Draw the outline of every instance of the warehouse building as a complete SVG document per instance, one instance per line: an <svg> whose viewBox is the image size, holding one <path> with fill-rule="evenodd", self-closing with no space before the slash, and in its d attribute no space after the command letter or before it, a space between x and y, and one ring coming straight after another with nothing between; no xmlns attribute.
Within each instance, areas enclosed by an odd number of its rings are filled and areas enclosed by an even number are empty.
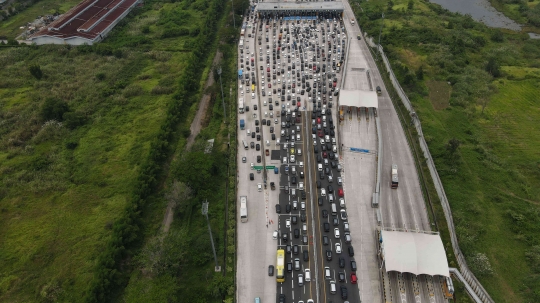
<svg viewBox="0 0 540 303"><path fill-rule="evenodd" d="M86 44L90 45L103 40L116 24L126 16L142 0L85 0L61 16L53 22L40 30L27 39L38 45L49 44L60 44L81 45Z"/></svg>

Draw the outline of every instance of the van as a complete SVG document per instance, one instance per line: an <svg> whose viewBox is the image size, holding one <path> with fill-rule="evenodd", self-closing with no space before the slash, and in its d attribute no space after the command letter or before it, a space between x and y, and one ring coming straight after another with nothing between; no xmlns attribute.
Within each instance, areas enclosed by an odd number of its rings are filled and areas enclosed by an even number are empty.
<svg viewBox="0 0 540 303"><path fill-rule="evenodd" d="M323 170L323 166L320 162L318 165L318 171L322 171Z"/></svg>
<svg viewBox="0 0 540 303"><path fill-rule="evenodd" d="M331 278L331 274L330 267L325 267L324 269L325 279L330 280Z"/></svg>
<svg viewBox="0 0 540 303"><path fill-rule="evenodd" d="M337 210L336 205L335 203L331 203L332 214L335 215L337 214Z"/></svg>
<svg viewBox="0 0 540 303"><path fill-rule="evenodd" d="M296 189L292 188L294 189L290 189L291 193L291 197L294 198L296 198Z"/></svg>
<svg viewBox="0 0 540 303"><path fill-rule="evenodd" d="M249 148L248 144L243 140L242 141L245 151L246 150L250 149Z"/></svg>
<svg viewBox="0 0 540 303"><path fill-rule="evenodd" d="M305 280L306 282L310 282L311 280L311 274L310 269L305 269Z"/></svg>
<svg viewBox="0 0 540 303"><path fill-rule="evenodd" d="M334 280L330 281L330 292L331 294L335 294L336 292L336 285Z"/></svg>

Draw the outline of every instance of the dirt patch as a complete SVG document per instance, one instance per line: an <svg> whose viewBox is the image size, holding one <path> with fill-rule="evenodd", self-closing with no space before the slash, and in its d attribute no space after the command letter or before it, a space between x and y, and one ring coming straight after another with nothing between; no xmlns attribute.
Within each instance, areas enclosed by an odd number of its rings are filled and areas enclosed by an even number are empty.
<svg viewBox="0 0 540 303"><path fill-rule="evenodd" d="M429 91L429 99L431 103L435 110L442 110L448 107L451 93L451 85L444 81L426 81L426 85Z"/></svg>
<svg viewBox="0 0 540 303"><path fill-rule="evenodd" d="M198 109L194 118L190 126L191 133L187 140L185 150L189 150L193 144L196 138L204 125L205 120L207 111L211 102L211 94L204 94L200 100ZM174 215L174 208L172 203L169 203L166 210L162 224L164 233L167 233L173 221ZM206 82L204 87L204 91L214 83L214 73L211 71ZM218 51L215 56L213 62L212 66L217 66L221 60L223 55ZM177 159L173 158L172 162Z"/></svg>

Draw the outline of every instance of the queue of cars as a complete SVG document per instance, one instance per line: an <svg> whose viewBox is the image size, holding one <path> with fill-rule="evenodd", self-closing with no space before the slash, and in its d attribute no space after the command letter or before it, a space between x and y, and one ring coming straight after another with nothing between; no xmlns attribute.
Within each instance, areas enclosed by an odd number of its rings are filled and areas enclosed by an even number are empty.
<svg viewBox="0 0 540 303"><path fill-rule="evenodd" d="M241 50L240 66L247 70L240 86L242 93L251 94L254 101L253 109L258 110L257 105L261 105L261 122L257 119L248 134L256 142L250 142L250 148L261 149L261 138L259 134L265 126L270 128L271 140L281 147L281 184L288 201L285 205L278 202L275 206L276 213L290 217L281 220L285 231L280 234L276 231L274 235L286 250L286 271L292 276L295 271L294 287L304 287L305 283L311 281L311 270L306 266L309 259L306 212L306 196L302 142L313 148L304 152L312 152L317 165L316 189L319 193L317 209L322 209L324 232L331 232L330 221L333 226L333 241L327 235L323 236L327 262L332 262L334 253L340 255L337 259L339 268L345 268L345 258L340 256L346 250L350 257L354 256L348 225L342 182L336 138L336 129L332 115L334 97L339 96L338 75L343 62L346 38L342 21L338 18L321 16L311 20L288 20L282 17L265 18L258 22L258 31L254 33L256 48ZM356 264L354 260L349 260L351 268L350 283L356 283ZM336 294L336 278L330 275L329 289L331 294ZM342 284L339 288L343 300L348 298L347 286ZM337 274L337 282L346 282L344 269ZM286 294L278 294L279 302L286 302ZM311 124L303 125L303 119L307 113ZM273 275L274 269L273 265L268 267L269 275ZM310 136L304 137L303 127ZM257 85L261 95L255 93ZM270 140L266 140L266 146L270 146ZM256 162L260 163L259 155Z"/></svg>

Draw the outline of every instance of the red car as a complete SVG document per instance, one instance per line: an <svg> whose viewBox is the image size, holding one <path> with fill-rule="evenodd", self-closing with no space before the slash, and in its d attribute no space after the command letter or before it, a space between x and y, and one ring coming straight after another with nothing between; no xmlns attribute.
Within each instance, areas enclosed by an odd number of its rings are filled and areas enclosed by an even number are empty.
<svg viewBox="0 0 540 303"><path fill-rule="evenodd" d="M267 68L267 72L270 72L270 68L268 66Z"/></svg>
<svg viewBox="0 0 540 303"><path fill-rule="evenodd" d="M351 276L349 277L351 277L350 282L351 280L351 284L357 284L357 277L355 273L353 272L351 272Z"/></svg>
<svg viewBox="0 0 540 303"><path fill-rule="evenodd" d="M343 188L339 188L338 191L338 195L339 197L343 197L344 195L344 193Z"/></svg>
<svg viewBox="0 0 540 303"><path fill-rule="evenodd" d="M317 124L321 124L321 118L317 118Z"/></svg>
<svg viewBox="0 0 540 303"><path fill-rule="evenodd" d="M323 137L324 135L322 130L318 130L318 135L319 137Z"/></svg>
<svg viewBox="0 0 540 303"><path fill-rule="evenodd" d="M322 156L324 157L322 158L327 158L327 152L323 152Z"/></svg>
<svg viewBox="0 0 540 303"><path fill-rule="evenodd" d="M301 102L297 102L297 107L300 108L301 106Z"/></svg>
<svg viewBox="0 0 540 303"><path fill-rule="evenodd" d="M292 83L292 88L295 88L295 83Z"/></svg>
<svg viewBox="0 0 540 303"><path fill-rule="evenodd" d="M268 84L268 88L271 88L271 84L269 82Z"/></svg>

